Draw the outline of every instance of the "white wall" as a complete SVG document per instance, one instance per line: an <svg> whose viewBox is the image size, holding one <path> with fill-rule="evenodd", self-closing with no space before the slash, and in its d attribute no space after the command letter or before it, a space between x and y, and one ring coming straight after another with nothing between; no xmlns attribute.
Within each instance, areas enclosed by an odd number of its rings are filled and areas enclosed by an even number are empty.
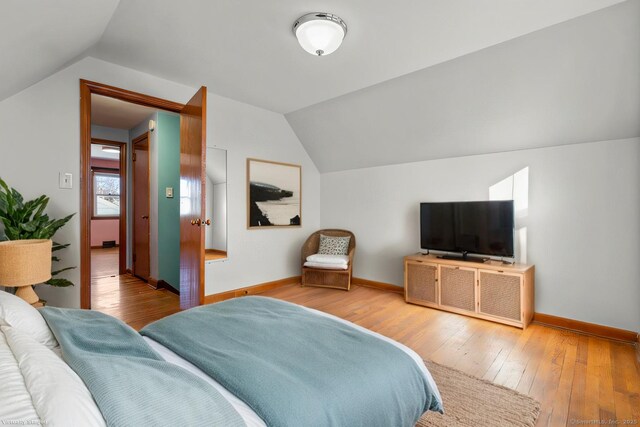
<svg viewBox="0 0 640 427"><path fill-rule="evenodd" d="M320 224L320 176L315 166L282 115L225 98L209 98L208 113L208 147L227 149L227 192L228 258L221 262L210 262L205 265L206 277L206 294L217 293L237 288L298 275L300 274L300 249L308 235L317 230ZM246 230L246 160L249 157L302 165L302 226L298 228L256 229Z"/></svg>
<svg viewBox="0 0 640 427"><path fill-rule="evenodd" d="M419 162L323 174L321 180L322 228L336 227L353 230L358 240L354 264L354 276L399 285L403 283L403 256L419 250L419 203L426 201L488 200L490 186L525 167L529 167L528 243L527 252L528 262L536 265L536 312L554 315L636 331L640 330L640 196L638 186L640 180L640 138L629 139Z"/></svg>
<svg viewBox="0 0 640 427"><path fill-rule="evenodd" d="M219 183L214 186L212 195L213 213L211 217L212 221L211 227L212 231L210 248L226 251L227 243L227 220L226 216L227 208L227 188L226 183Z"/></svg>
<svg viewBox="0 0 640 427"><path fill-rule="evenodd" d="M214 186L213 182L207 174L205 185L205 217L210 219L213 217L214 207L215 202L214 195ZM209 249L213 248L213 227L210 226L205 228L205 249ZM215 208L217 211L217 206Z"/></svg>
<svg viewBox="0 0 640 427"><path fill-rule="evenodd" d="M206 209L206 213L205 218L211 219L211 225L205 228L205 249L214 249L223 251L227 251L227 185L225 182L216 184L207 176L206 183L206 195L205 199Z"/></svg>
<svg viewBox="0 0 640 427"><path fill-rule="evenodd" d="M218 250L227 252L227 188L226 184L227 176L227 155L226 150L208 147L206 159L206 196L205 200L206 210L206 218L210 219L212 223L205 228L205 248Z"/></svg>
<svg viewBox="0 0 640 427"><path fill-rule="evenodd" d="M300 274L297 253L305 237L319 226L319 174L282 115L270 112L209 93L208 104L208 145L218 145L229 150L229 247L233 257L230 261L207 266L206 294ZM79 120L79 79L83 78L179 102L187 102L197 89L93 58L87 57L0 103L0 175L29 198L44 194L51 196L49 213L56 218L72 212L79 212L80 193L79 180L80 151ZM248 156L302 164L304 185L303 228L249 231L245 229L245 160ZM38 293L52 305L78 307L80 299L79 270L74 270L66 276L76 283L75 287L56 289L45 286L38 288ZM72 246L60 254L63 259L61 266L79 266L80 221L77 215L57 236L60 242L69 242ZM58 175L60 171L74 173L74 189L58 190Z"/></svg>

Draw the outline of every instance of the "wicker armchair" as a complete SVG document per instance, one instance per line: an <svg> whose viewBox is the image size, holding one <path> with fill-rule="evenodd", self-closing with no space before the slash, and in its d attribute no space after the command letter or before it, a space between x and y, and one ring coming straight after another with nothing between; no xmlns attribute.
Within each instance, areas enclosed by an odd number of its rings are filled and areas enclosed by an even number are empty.
<svg viewBox="0 0 640 427"><path fill-rule="evenodd" d="M353 260L356 244L356 240L354 235L351 231L336 229L327 229L317 231L309 236L302 248L301 254L302 268L301 282L302 286L312 286L334 288L338 289L349 290L351 282ZM332 270L303 267L307 257L317 253L319 248L320 234L328 236L350 237L348 253L349 262L347 270Z"/></svg>

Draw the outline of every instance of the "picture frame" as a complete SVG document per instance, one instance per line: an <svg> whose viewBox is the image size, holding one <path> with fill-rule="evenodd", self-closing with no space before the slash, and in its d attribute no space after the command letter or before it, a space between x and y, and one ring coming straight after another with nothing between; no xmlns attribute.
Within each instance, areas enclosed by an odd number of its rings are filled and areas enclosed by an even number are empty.
<svg viewBox="0 0 640 427"><path fill-rule="evenodd" d="M247 229L293 228L302 226L302 170L301 165L251 158L247 158Z"/></svg>

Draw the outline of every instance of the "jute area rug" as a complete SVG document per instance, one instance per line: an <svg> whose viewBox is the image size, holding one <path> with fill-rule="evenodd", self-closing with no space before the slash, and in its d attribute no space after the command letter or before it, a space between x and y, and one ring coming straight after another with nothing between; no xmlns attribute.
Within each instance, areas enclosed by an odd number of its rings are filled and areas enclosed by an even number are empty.
<svg viewBox="0 0 640 427"><path fill-rule="evenodd" d="M445 415L429 411L417 422L416 427L455 426L468 427L534 427L540 411L540 403L532 398L510 389L430 361L424 361L439 388L444 403Z"/></svg>

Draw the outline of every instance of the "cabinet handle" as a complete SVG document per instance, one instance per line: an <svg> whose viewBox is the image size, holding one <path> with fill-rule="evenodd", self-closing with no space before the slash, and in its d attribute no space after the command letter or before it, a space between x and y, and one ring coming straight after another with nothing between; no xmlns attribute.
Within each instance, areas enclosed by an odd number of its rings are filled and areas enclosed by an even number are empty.
<svg viewBox="0 0 640 427"><path fill-rule="evenodd" d="M502 270L498 270L498 273L504 273L504 271Z"/></svg>

